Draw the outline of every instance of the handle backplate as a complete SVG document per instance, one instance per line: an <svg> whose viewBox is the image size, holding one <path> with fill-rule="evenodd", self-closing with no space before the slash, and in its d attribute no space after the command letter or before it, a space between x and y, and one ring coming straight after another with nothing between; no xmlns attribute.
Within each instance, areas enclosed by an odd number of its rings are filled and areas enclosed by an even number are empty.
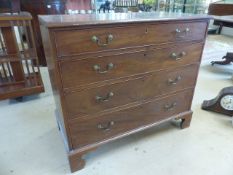
<svg viewBox="0 0 233 175"><path fill-rule="evenodd" d="M96 35L92 36L91 40L93 40L91 41L95 43L99 46L104 47L108 45L112 42L114 37L112 36L114 35L110 34L106 37L106 42L104 43L102 43L100 39L96 36L94 36Z"/></svg>
<svg viewBox="0 0 233 175"><path fill-rule="evenodd" d="M186 36L187 36L188 32L189 34L191 30L189 29L191 28L186 27L188 28L185 28L182 32L182 30L178 28L175 30L176 34L176 36L182 38Z"/></svg>
<svg viewBox="0 0 233 175"><path fill-rule="evenodd" d="M114 121L111 121L106 124L99 124L98 123L97 128L102 130L105 131L109 131L111 128L115 123Z"/></svg>
<svg viewBox="0 0 233 175"><path fill-rule="evenodd" d="M96 72L101 73L101 74L106 73L110 70L114 68L114 64L113 63L109 63L106 67L106 70L101 70L101 69L100 65L97 65L97 64L93 66L93 68Z"/></svg>
<svg viewBox="0 0 233 175"><path fill-rule="evenodd" d="M111 99L114 95L114 93L113 92L109 92L105 97L100 96L96 96L95 98L97 102L106 102L110 100L110 97Z"/></svg>
<svg viewBox="0 0 233 175"><path fill-rule="evenodd" d="M172 102L174 103L164 105L164 107L165 111L169 111L174 110L174 109L177 105L177 103L176 102Z"/></svg>
<svg viewBox="0 0 233 175"><path fill-rule="evenodd" d="M170 54L172 55L170 55L171 57L172 58L176 60L179 60L183 57L187 55L188 54L184 51L183 51L179 53L178 54L174 52Z"/></svg>
<svg viewBox="0 0 233 175"><path fill-rule="evenodd" d="M168 84L171 85L175 85L182 79L180 75L178 76L174 79L169 78L168 80Z"/></svg>

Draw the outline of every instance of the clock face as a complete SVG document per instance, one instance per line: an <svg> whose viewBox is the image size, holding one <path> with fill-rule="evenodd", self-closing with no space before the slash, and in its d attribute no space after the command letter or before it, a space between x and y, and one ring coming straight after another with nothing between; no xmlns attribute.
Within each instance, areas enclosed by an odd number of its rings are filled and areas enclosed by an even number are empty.
<svg viewBox="0 0 233 175"><path fill-rule="evenodd" d="M226 110L233 111L233 95L226 95L222 97L220 103L221 107Z"/></svg>

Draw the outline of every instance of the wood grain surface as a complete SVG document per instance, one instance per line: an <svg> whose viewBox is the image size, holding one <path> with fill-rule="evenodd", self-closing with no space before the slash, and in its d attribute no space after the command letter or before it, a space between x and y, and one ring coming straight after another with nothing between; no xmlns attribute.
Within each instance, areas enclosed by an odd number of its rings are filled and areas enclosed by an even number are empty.
<svg viewBox="0 0 233 175"><path fill-rule="evenodd" d="M142 51L132 53L115 55L103 57L93 57L81 60L65 61L60 63L60 69L63 88L74 88L83 85L91 84L96 83L102 81L111 80L124 77L141 74L148 72L150 72L182 66L198 62L200 61L203 45L203 43L196 43L194 44L188 44L190 45L182 44L172 45L168 48L146 50L146 48ZM113 63L114 68L103 74L95 71L93 68L96 65L100 65L101 71L105 71L109 63ZM172 57L172 53L176 53L180 59L176 59ZM187 55L181 56L182 51Z"/></svg>
<svg viewBox="0 0 233 175"><path fill-rule="evenodd" d="M209 16L166 13L132 13L128 14L80 15L66 16L68 15L40 16L41 27L48 65L56 102L59 113L58 121L60 128L68 145L68 156L72 172L83 168L85 164L83 155L103 144L174 119L181 119L180 128L188 128L192 118L191 105L199 67L202 55L209 20Z"/></svg>
<svg viewBox="0 0 233 175"><path fill-rule="evenodd" d="M165 43L182 41L203 40L205 34L206 22L195 22L191 23L177 22L178 23L164 24L163 23L157 24L150 24L150 23L142 25L138 24L138 25L119 26L111 27L112 26L101 28L103 27L94 27L78 30L76 29L72 30L58 31L55 33L57 53L59 57L64 56L76 55L80 53L84 53L100 51L130 47L145 45L159 44ZM95 42L91 41L93 36L96 36L101 44L108 44L105 46L100 46ZM107 37L112 34L113 38L112 41L108 42ZM178 29L180 32L176 33ZM186 32L187 28L189 31Z"/></svg>

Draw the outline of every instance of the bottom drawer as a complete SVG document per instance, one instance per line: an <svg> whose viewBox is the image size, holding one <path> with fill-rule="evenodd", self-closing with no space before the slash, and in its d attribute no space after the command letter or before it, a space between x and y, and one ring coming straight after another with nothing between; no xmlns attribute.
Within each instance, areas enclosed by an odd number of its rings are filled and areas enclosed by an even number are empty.
<svg viewBox="0 0 233 175"><path fill-rule="evenodd" d="M158 122L180 113L186 111L190 110L193 93L193 89L189 89L166 97L155 99L138 106L126 109L109 114L104 115L96 117L83 119L75 119L69 124L73 146L75 148L79 148L83 146L105 140L132 130L149 124Z"/></svg>

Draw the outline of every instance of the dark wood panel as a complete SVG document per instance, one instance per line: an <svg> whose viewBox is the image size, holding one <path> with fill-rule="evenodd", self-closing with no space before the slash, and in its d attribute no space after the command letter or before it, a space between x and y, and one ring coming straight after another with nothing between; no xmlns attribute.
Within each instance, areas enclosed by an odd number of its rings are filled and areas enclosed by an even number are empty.
<svg viewBox="0 0 233 175"><path fill-rule="evenodd" d="M193 90L189 90L171 96L160 99L156 99L142 105L124 110L90 119L88 118L80 120L76 120L69 125L71 133L72 141L74 148L78 148L113 137L131 130L136 129L139 127L164 120L165 120L173 115L189 110L191 103ZM186 101L186 103L183 102Z"/></svg>
<svg viewBox="0 0 233 175"><path fill-rule="evenodd" d="M46 61L45 57L44 50L42 43L40 28L38 19L38 15L47 14L64 14L65 12L65 0L48 0L50 1L44 0L39 1L37 0L21 0L21 7L22 11L25 11L30 12L33 17L32 24L33 29L34 31L34 35L36 42L36 47L37 53L39 60L39 64L45 66L46 66Z"/></svg>
<svg viewBox="0 0 233 175"><path fill-rule="evenodd" d="M62 107L63 106L65 105L63 96L61 92L62 92L62 87L60 79L58 65L55 60L56 60L55 54L55 50L53 48L52 41L51 43L50 36L50 32L46 27L42 26L41 27L43 43L45 49L46 59L48 64L47 68L48 67L49 76L53 92L53 94L56 106L57 107L56 112L56 116L59 124L61 128L60 130L64 136L65 140L65 144L66 142L68 146L67 150L70 150L72 146L71 141L69 134L69 130L68 128L66 114Z"/></svg>
<svg viewBox="0 0 233 175"><path fill-rule="evenodd" d="M89 0L88 1L72 0L40 0L42 1L36 0L21 0L21 9L22 11L26 11L31 13L33 17L32 25L35 32L34 36L35 36L37 52L37 54L39 58L39 63L44 66L46 66L46 61L43 47L42 42L41 35L38 18L38 15L42 15L49 14L49 15L54 14L65 14L66 9L68 9L72 6L72 9L78 9L82 7L87 10L91 9L90 2Z"/></svg>
<svg viewBox="0 0 233 175"><path fill-rule="evenodd" d="M85 52L89 52L102 51L112 49L154 44L172 42L182 41L199 40L203 40L205 36L205 30L208 23L202 22L196 22L192 23L180 23L158 24L153 25L149 24L118 27L117 26L109 28L105 27L104 29L97 27L93 27L89 29L82 30L58 31L55 34L56 41L56 45L58 56L68 56L78 54ZM96 42L92 41L95 36Z"/></svg>
<svg viewBox="0 0 233 175"><path fill-rule="evenodd" d="M114 107L118 107L133 102L147 100L159 96L166 94L173 93L180 90L190 87L194 87L198 69L200 67L196 64L174 70L163 71L143 76L134 80L123 82L96 88L94 88L78 92L68 93L65 97L66 103L66 107L69 113L69 118L71 119L82 116L95 114L103 110L109 110Z"/></svg>
<svg viewBox="0 0 233 175"><path fill-rule="evenodd" d="M114 140L173 119L181 119L181 129L189 126L192 116L191 105L193 93L207 30L208 16L184 14L162 13L129 13L127 14L107 14L73 15L71 19L69 15L41 16L40 20L45 32L44 39L52 84L57 106L61 114L58 118L61 129L68 143L68 153L71 171L75 171L83 168L85 164L83 155L101 145ZM106 42L106 37L110 34L114 35L107 46L98 46L97 41L101 41L100 45ZM96 96L104 102L97 103ZM171 85L167 85L170 78ZM92 40L92 35L97 36ZM189 28L187 32L184 31Z"/></svg>
<svg viewBox="0 0 233 175"><path fill-rule="evenodd" d="M16 13L20 12L20 0L0 0L0 13Z"/></svg>
<svg viewBox="0 0 233 175"><path fill-rule="evenodd" d="M90 10L91 8L91 0L67 0L66 7L66 9L79 10Z"/></svg>
<svg viewBox="0 0 233 175"><path fill-rule="evenodd" d="M211 3L209 6L208 10L208 14L213 15L221 16L228 15L233 15L233 4L221 3Z"/></svg>
<svg viewBox="0 0 233 175"><path fill-rule="evenodd" d="M73 61L65 61L60 64L62 83L63 81L63 88L75 87L96 82L109 80L117 78L126 77L131 75L140 74L148 72L176 67L193 63L200 61L203 45L203 43L197 43L195 44L182 44L174 46L174 45L169 48L158 49L148 50L126 54L122 54L103 57L98 58L98 56L91 58L81 60ZM100 65L101 71L105 71L110 63L113 63L113 68L105 73L100 73L92 68L96 65ZM177 60L170 55L175 52L180 59ZM182 52L185 52L186 55L182 56Z"/></svg>

